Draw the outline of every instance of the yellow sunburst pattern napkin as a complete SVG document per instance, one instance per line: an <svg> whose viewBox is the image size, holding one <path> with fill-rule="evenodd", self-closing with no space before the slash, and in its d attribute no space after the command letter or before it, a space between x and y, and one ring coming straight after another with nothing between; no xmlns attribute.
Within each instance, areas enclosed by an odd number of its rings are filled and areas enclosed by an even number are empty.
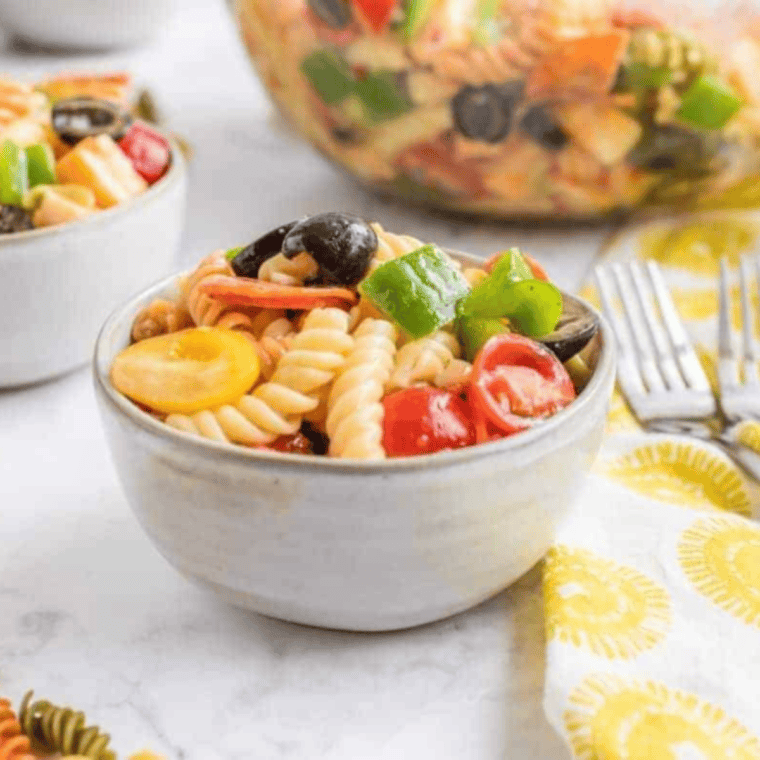
<svg viewBox="0 0 760 760"><path fill-rule="evenodd" d="M576 756L585 760L760 760L760 522L760 489L717 448L691 438L643 433L617 391L608 418L608 435L595 468L573 511L561 526L544 566L544 597L548 647L545 698L546 715ZM735 276L739 256L760 247L760 213L716 213L627 229L613 241L606 253L607 260L657 259L709 374L714 379L719 265L726 256ZM598 300L591 284L580 293L594 303Z"/></svg>

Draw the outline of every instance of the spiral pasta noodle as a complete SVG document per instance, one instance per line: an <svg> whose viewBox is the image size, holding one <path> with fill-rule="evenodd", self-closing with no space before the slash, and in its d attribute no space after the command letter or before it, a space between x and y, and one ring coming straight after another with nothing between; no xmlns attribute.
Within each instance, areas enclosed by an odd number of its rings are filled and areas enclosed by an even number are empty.
<svg viewBox="0 0 760 760"><path fill-rule="evenodd" d="M383 407L381 400L384 394L384 386L393 368L398 334L395 326L385 320L368 318L361 323L354 333L354 346L332 387L329 395L326 428L330 441L329 454L334 457L376 460L385 458L385 451L382 444L383 430Z"/></svg>
<svg viewBox="0 0 760 760"><path fill-rule="evenodd" d="M433 384L439 388L462 385L468 381L472 372L472 364L466 360L457 358L450 361L446 367L433 377Z"/></svg>
<svg viewBox="0 0 760 760"><path fill-rule="evenodd" d="M295 334L293 324L282 315L268 324L262 331L256 343L257 352L259 356L262 376L267 380L271 378L280 359L291 347Z"/></svg>
<svg viewBox="0 0 760 760"><path fill-rule="evenodd" d="M378 247L370 267L371 271L381 264L401 256L417 249L424 245L420 240L411 236L395 234L383 229L381 225L377 223L372 223L371 226L378 238Z"/></svg>
<svg viewBox="0 0 760 760"><path fill-rule="evenodd" d="M417 383L430 383L449 366L452 361L460 356L461 350L460 344L454 335L444 331L438 331L430 336L412 341L400 348L396 356L396 363L388 384L388 389L405 388Z"/></svg>
<svg viewBox="0 0 760 760"><path fill-rule="evenodd" d="M263 262L260 267L257 275L259 279L285 285L301 285L318 274L318 265L311 255L304 251L291 259L286 258L281 252Z"/></svg>
<svg viewBox="0 0 760 760"><path fill-rule="evenodd" d="M29 738L22 732L21 725L8 699L0 698L0 760L35 760L35 755L31 753Z"/></svg>
<svg viewBox="0 0 760 760"><path fill-rule="evenodd" d="M33 691L28 691L24 698L19 709L19 717L23 732L47 750L65 755L75 755L95 760L116 760L116 754L108 748L111 736L101 732L97 726L87 726L85 714L67 707L59 707L45 700L32 701Z"/></svg>
<svg viewBox="0 0 760 760"><path fill-rule="evenodd" d="M136 342L160 335L178 331L193 324L190 314L180 303L166 299L156 299L138 313L133 323L131 336L133 341Z"/></svg>
<svg viewBox="0 0 760 760"><path fill-rule="evenodd" d="M166 423L175 428L214 440L252 445L265 445L281 435L292 435L296 433L305 414L316 409L319 404L322 389L329 385L344 362L344 357L353 349L354 341L348 333L349 315L337 308L317 308L308 313L304 321L303 329L293 337L290 347L279 360L271 380L258 386L252 393L244 395L233 405L225 405L213 410L204 410L191 416L174 414L167 416Z"/></svg>

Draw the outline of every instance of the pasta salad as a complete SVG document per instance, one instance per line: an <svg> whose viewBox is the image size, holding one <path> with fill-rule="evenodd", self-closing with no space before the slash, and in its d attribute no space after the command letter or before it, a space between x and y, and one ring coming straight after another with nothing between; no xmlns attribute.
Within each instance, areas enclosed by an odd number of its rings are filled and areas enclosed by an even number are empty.
<svg viewBox="0 0 760 760"><path fill-rule="evenodd" d="M350 459L373 460L430 453L488 442L531 428L573 402L583 379L577 356L597 330L596 317L579 302L563 296L536 262L516 249L499 252L481 267L463 267L434 244L391 232L351 214L329 211L278 227L247 246L211 254L179 279L176 296L154 300L137 314L132 325L132 343L114 359L110 379L116 389L169 426L189 434L229 444Z"/></svg>
<svg viewBox="0 0 760 760"><path fill-rule="evenodd" d="M32 84L0 78L0 235L61 224L84 218L100 210L110 208L142 193L164 175L171 161L171 150L168 141L147 123L133 118L127 107L131 79L126 73L85 75L65 74Z"/></svg>
<svg viewBox="0 0 760 760"><path fill-rule="evenodd" d="M725 39L703 22L698 30L673 8L643 0L632 7L606 0L239 0L235 4L242 37L264 82L286 116L325 154L374 188L437 206L490 215L553 219L592 218L649 205L683 205L708 195L718 195L760 174L760 91L756 80L760 57L760 32L744 18L730 19L742 32Z"/></svg>

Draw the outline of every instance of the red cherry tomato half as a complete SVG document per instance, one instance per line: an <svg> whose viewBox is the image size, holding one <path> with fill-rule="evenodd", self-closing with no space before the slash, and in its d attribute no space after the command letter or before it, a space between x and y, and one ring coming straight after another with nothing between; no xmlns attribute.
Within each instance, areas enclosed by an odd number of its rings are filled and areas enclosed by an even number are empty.
<svg viewBox="0 0 760 760"><path fill-rule="evenodd" d="M553 353L531 339L515 334L495 335L482 347L475 360L470 382L472 403L486 418L493 425L504 433L509 434L528 428L538 420L552 415L570 403L576 396L572 380L562 364Z"/></svg>
<svg viewBox="0 0 760 760"><path fill-rule="evenodd" d="M383 445L388 457L410 456L469 446L475 442L475 431L467 402L451 391L428 387L413 387L392 393L383 399L384 411L384 428Z"/></svg>
<svg viewBox="0 0 760 760"><path fill-rule="evenodd" d="M391 16L396 5L396 0L352 0L354 6L357 11L366 22L370 29L376 33L381 33L387 28L390 22Z"/></svg>
<svg viewBox="0 0 760 760"><path fill-rule="evenodd" d="M262 447L286 453L305 454L312 454L313 450L312 443L304 434L300 432L294 435L281 436L267 446Z"/></svg>
<svg viewBox="0 0 760 760"><path fill-rule="evenodd" d="M118 144L131 161L135 169L148 183L152 184L162 177L169 164L171 151L168 141L158 132L146 124L138 121L133 124Z"/></svg>

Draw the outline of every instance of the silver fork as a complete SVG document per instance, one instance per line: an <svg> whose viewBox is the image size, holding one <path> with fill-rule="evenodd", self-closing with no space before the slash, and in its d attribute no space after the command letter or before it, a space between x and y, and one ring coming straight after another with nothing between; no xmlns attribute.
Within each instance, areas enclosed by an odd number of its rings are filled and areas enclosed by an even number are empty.
<svg viewBox="0 0 760 760"><path fill-rule="evenodd" d="M755 294L760 283L760 260L754 257L745 257L740 260L739 279L741 326L737 332L732 325L732 298L728 267L725 260L721 261L720 286L720 301L718 331L718 377L720 389L720 405L728 424L724 434L725 439L739 446L738 450L745 467L753 467L760 471L760 457L757 452L741 447L740 433L749 424L757 424L760 419L760 345L757 340L755 327L760 321L752 296L753 268L756 276Z"/></svg>
<svg viewBox="0 0 760 760"><path fill-rule="evenodd" d="M615 264L598 267L595 272L603 310L614 332L618 349L618 382L623 393L640 422L648 430L689 435L718 444L756 479L760 479L760 468L744 461L745 448L732 436L724 435L723 426L718 417L718 406L709 382L676 309L658 266L654 262ZM622 314L614 304L618 298L622 306Z"/></svg>

